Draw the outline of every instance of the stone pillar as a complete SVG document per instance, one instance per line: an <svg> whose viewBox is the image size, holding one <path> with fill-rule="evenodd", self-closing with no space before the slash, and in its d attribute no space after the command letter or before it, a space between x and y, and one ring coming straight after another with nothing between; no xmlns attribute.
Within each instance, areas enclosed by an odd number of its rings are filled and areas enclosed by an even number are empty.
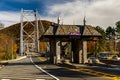
<svg viewBox="0 0 120 80"><path fill-rule="evenodd" d="M83 42L83 51L82 58L82 62L83 64L88 62L87 59L87 41L83 41L82 44Z"/></svg>
<svg viewBox="0 0 120 80"><path fill-rule="evenodd" d="M50 42L50 63L55 64L56 64L56 40L55 39L51 39Z"/></svg>
<svg viewBox="0 0 120 80"><path fill-rule="evenodd" d="M74 63L82 63L83 64L87 62L87 41L77 40L73 40L72 43L72 59Z"/></svg>
<svg viewBox="0 0 120 80"><path fill-rule="evenodd" d="M76 63L82 63L82 57L83 49L82 42L79 40L73 40L72 43L72 50L73 54L72 52L73 56L73 62Z"/></svg>
<svg viewBox="0 0 120 80"><path fill-rule="evenodd" d="M56 53L57 61L55 62L60 63L61 61L60 60L61 48L61 42L59 40L56 44Z"/></svg>

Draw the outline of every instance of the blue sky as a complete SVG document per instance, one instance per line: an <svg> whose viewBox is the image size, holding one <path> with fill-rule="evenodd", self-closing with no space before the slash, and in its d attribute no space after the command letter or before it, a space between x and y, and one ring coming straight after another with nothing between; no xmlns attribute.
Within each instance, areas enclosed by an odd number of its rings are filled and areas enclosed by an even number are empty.
<svg viewBox="0 0 120 80"><path fill-rule="evenodd" d="M21 8L26 9L33 10L37 8L41 17L41 19L45 20L49 20L55 22L57 21L57 17L60 16L61 20L61 23L68 24L83 24L83 19L85 14L86 16L88 26L89 25L97 26L101 26L101 27L105 28L109 26L115 27L114 23L120 20L120 0L0 0L0 22L5 24L6 27L14 24L20 22L20 10Z"/></svg>
<svg viewBox="0 0 120 80"><path fill-rule="evenodd" d="M0 11L16 11L17 12L18 11L19 12L21 8L31 10L33 10L37 8L39 11L40 13L41 11L41 15L46 15L46 10L44 10L48 8L47 7L51 5L58 4L66 3L71 1L71 2L74 0L1 0L0 3Z"/></svg>
<svg viewBox="0 0 120 80"><path fill-rule="evenodd" d="M2 1L0 1L0 11L15 11L15 12L19 12L22 7L23 9L30 9L30 10L33 10L36 9L36 8L40 10L40 12L44 12L45 6L46 3L43 2L43 0L2 0ZM45 1L45 0L44 0Z"/></svg>

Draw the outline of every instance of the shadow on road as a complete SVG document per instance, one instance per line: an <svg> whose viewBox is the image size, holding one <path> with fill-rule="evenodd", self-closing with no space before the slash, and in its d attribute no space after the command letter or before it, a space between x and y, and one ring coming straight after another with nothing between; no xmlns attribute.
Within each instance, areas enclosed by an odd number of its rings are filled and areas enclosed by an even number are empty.
<svg viewBox="0 0 120 80"><path fill-rule="evenodd" d="M35 64L43 68L44 70L53 75L60 78L62 80L80 80L78 79L82 80L80 79L85 80L86 80L86 78L96 77L94 76L83 73L79 71L80 72L74 71L73 71L65 67L63 66L65 65L60 66L62 65L54 65L49 63L51 62L47 61L43 61L45 62L39 60L37 57L39 56L32 56L32 59ZM14 66L18 65L18 66L22 65L26 66L33 65L33 64L34 63L30 62L30 58L28 57L24 59L19 61L11 62L6 66ZM33 73L34 76L34 74L37 75L41 75L44 73L38 72L37 73Z"/></svg>

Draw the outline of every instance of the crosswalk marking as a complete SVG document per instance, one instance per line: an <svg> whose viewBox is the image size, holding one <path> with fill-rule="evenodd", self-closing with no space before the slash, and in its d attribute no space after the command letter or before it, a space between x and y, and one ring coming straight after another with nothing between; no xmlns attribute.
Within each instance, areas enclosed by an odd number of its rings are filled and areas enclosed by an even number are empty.
<svg viewBox="0 0 120 80"><path fill-rule="evenodd" d="M14 79L0 79L3 80L16 80ZM45 79L33 79L36 80L47 80ZM17 79L20 80L26 80L24 79ZM28 80L29 80L29 79L28 78Z"/></svg>
<svg viewBox="0 0 120 80"><path fill-rule="evenodd" d="M38 80L46 80L44 79L35 79Z"/></svg>

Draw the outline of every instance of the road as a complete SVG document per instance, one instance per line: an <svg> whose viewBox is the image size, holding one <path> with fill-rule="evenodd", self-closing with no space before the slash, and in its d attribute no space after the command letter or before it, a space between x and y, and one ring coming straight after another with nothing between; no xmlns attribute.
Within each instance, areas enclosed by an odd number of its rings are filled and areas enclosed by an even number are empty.
<svg viewBox="0 0 120 80"><path fill-rule="evenodd" d="M96 76L89 74L87 74L83 72L78 71L78 69L74 69L74 70L70 68L64 67L62 65L62 67L58 65L53 65L49 64L46 62L42 63L44 62L40 62L39 57L38 59L38 55L37 58L34 58L36 57L32 58L35 63L36 61L35 65L36 63L38 65L46 71L55 76L59 79L62 80L108 80L111 78L100 77L102 76Z"/></svg>
<svg viewBox="0 0 120 80"><path fill-rule="evenodd" d="M48 75L47 75L38 69L32 64L34 63L31 63L30 58L26 58L18 61L11 62L6 66L0 70L0 80L4 79L7 80L7 79L10 80L38 80L36 79L41 80L55 80L53 78Z"/></svg>
<svg viewBox="0 0 120 80"><path fill-rule="evenodd" d="M95 67L82 67L78 69L74 69L61 66L57 65L53 65L46 62L40 61L40 57L38 56L31 56L33 57L28 57L24 59L17 61L11 62L6 66L0 70L0 79L3 80L111 80L113 76L107 75L109 74L114 75L112 74L116 75L114 76L115 78L113 79L120 80L117 77L120 75L118 70L110 69L109 72L107 68ZM101 76L100 73L99 74L99 76L97 72L102 72L101 73Z"/></svg>

